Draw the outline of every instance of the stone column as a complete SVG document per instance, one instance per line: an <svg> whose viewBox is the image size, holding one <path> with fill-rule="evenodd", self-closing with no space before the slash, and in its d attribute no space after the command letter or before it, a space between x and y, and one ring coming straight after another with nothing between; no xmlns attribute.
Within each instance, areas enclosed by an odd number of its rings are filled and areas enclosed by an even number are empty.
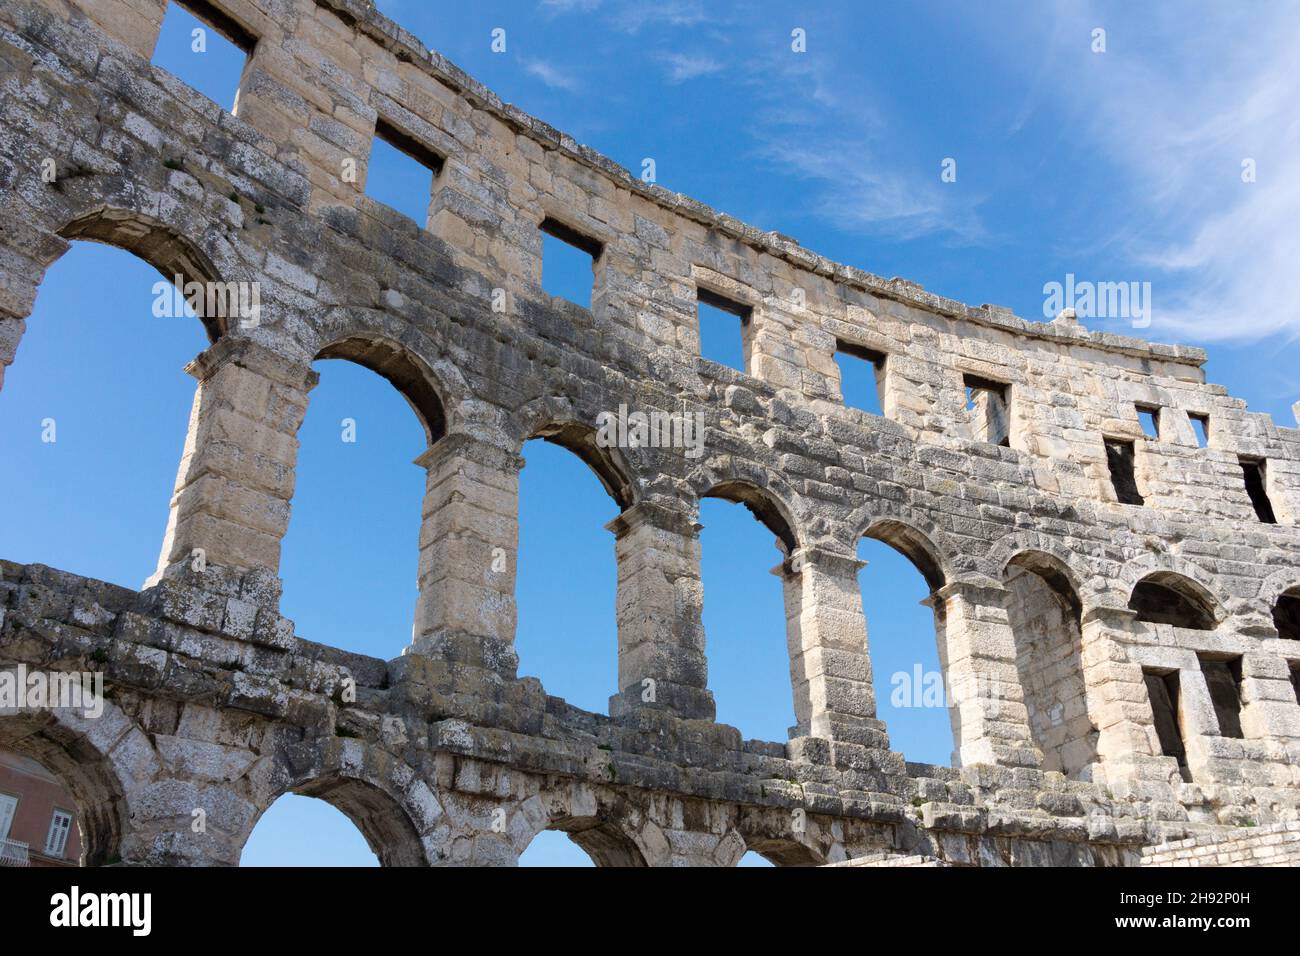
<svg viewBox="0 0 1300 956"><path fill-rule="evenodd" d="M294 485L298 430L306 411L309 391L318 381L317 373L249 340L225 337L185 367L199 380L158 567L145 586L203 568L239 574L258 569L278 576L281 540L287 528ZM274 586L263 603L277 604L279 588Z"/></svg>
<svg viewBox="0 0 1300 956"><path fill-rule="evenodd" d="M680 513L644 501L628 508L606 526L614 535L618 574L616 611L619 648L618 693L610 698L611 716L625 716L643 708L658 709L683 718L713 720L716 712L713 696L707 688L707 665L702 614L703 591L700 576L699 526Z"/></svg>
<svg viewBox="0 0 1300 956"><path fill-rule="evenodd" d="M6 368L13 362L18 345L24 333L26 324L24 319L12 314L0 307L0 390L3 386Z"/></svg>
<svg viewBox="0 0 1300 956"><path fill-rule="evenodd" d="M1143 781L1177 783L1181 780L1175 759L1161 754L1142 668L1139 663L1131 661L1124 647L1136 620L1136 612L1122 607L1093 607L1084 612L1081 623L1081 661L1085 686L1087 711L1098 730L1096 750L1100 766L1093 776L1094 781L1112 784L1124 781Z"/></svg>
<svg viewBox="0 0 1300 956"><path fill-rule="evenodd" d="M1193 781L1197 783L1239 782L1230 771L1226 776L1220 772L1225 769L1217 744L1221 738L1217 716L1205 677L1195 653L1186 652L1187 659L1179 668L1179 720L1182 731L1187 763Z"/></svg>
<svg viewBox="0 0 1300 956"><path fill-rule="evenodd" d="M877 720L865 620L857 574L864 565L858 558L806 547L796 551L772 572L783 579L787 621L787 634L796 722L790 733L791 739L811 736L872 747L888 749L888 741L883 722Z"/></svg>
<svg viewBox="0 0 1300 956"><path fill-rule="evenodd" d="M515 582L518 545L518 476L524 460L518 455L461 432L442 437L415 461L428 471L419 543L419 593L413 630L414 652L488 668L512 679L517 673L518 658L514 648L516 620Z"/></svg>
<svg viewBox="0 0 1300 956"><path fill-rule="evenodd" d="M1030 767L1041 767L1043 755L1033 743L1016 662L1015 640L1005 608L1010 594L997 585L955 581L934 592L927 601L935 608L940 660L948 693L958 759L962 767L978 764Z"/></svg>
<svg viewBox="0 0 1300 956"><path fill-rule="evenodd" d="M1293 744L1300 736L1300 708L1287 659L1278 654L1261 651L1245 653L1242 660L1241 698L1242 702L1241 722L1245 737L1258 739L1273 738L1283 745Z"/></svg>

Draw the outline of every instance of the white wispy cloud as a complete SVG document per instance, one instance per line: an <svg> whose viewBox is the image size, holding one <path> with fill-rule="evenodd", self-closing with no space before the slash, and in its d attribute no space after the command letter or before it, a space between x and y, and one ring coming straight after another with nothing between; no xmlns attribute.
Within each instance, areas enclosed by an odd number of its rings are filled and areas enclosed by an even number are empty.
<svg viewBox="0 0 1300 956"><path fill-rule="evenodd" d="M1035 79L1034 90L1073 132L1070 143L1117 167L1116 195L1103 197L1112 205L1126 206L1129 226L1109 237L1140 275L1105 277L1112 279L1150 279L1153 289L1153 334L1204 341L1251 340L1274 334L1300 338L1300 111L1300 70L1300 7L1283 4L1240 5L1188 4L1165 8L1144 5L1132 11L1106 6L1059 8L1051 37L1058 67ZM1087 40L1097 25L1107 29L1107 52L1091 54ZM1256 182L1242 182L1242 161L1256 161Z"/></svg>
<svg viewBox="0 0 1300 956"><path fill-rule="evenodd" d="M614 15L613 21L616 27L627 32L636 33L651 25L661 25L673 27L697 26L709 22L710 18L703 4L695 0L632 0L623 4Z"/></svg>
<svg viewBox="0 0 1300 956"><path fill-rule="evenodd" d="M939 179L939 163L926 170L926 174L873 161L874 147L867 138L824 132L813 136L772 134L760 146L761 156L797 176L818 181L812 210L821 218L851 232L868 232L898 240L908 240L930 235L943 235L953 242L970 243L984 241L989 235L976 214L977 203L951 201Z"/></svg>
<svg viewBox="0 0 1300 956"><path fill-rule="evenodd" d="M696 26L711 20L701 0L615 0L606 7L601 0L539 0L539 10L551 16L579 13L590 13L598 9L603 9L608 23L618 30L629 33L637 33L648 26L659 25L673 27Z"/></svg>
<svg viewBox="0 0 1300 956"><path fill-rule="evenodd" d="M600 7L602 0L540 0L539 6L542 11L556 15L579 12L592 12Z"/></svg>
<svg viewBox="0 0 1300 956"><path fill-rule="evenodd" d="M578 92L581 88L581 84L574 75L543 60L535 59L523 59L520 63L528 74L535 77L548 87L569 92Z"/></svg>
<svg viewBox="0 0 1300 956"><path fill-rule="evenodd" d="M720 72L723 68L723 64L713 57L680 53L669 53L661 56L666 68L669 83L679 83Z"/></svg>
<svg viewBox="0 0 1300 956"><path fill-rule="evenodd" d="M746 83L758 102L753 131L757 156L784 171L811 182L811 212L840 228L902 241L932 235L953 243L985 242L990 236L978 217L979 197L971 190L954 191L941 182L939 159L920 161L890 152L886 145L900 137L899 124L885 113L835 56L791 56L782 50L746 63Z"/></svg>

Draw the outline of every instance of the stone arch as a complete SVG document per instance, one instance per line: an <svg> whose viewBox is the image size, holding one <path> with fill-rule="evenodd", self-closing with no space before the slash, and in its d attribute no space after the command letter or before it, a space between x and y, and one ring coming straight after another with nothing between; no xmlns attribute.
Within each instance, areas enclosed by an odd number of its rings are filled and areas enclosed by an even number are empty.
<svg viewBox="0 0 1300 956"><path fill-rule="evenodd" d="M611 822L597 817L566 817L552 821L548 828L563 832L590 857L597 867L647 867L644 854L633 839Z"/></svg>
<svg viewBox="0 0 1300 956"><path fill-rule="evenodd" d="M334 340L319 349L313 360L346 360L368 369L389 381L408 403L423 427L429 445L434 444L448 432L446 391L426 363L406 347L385 337L365 334L357 334Z"/></svg>
<svg viewBox="0 0 1300 956"><path fill-rule="evenodd" d="M1223 608L1209 589L1195 579L1173 571L1157 570L1145 574L1133 584L1128 603L1129 608L1137 612L1139 622L1160 623L1200 630L1214 630L1225 616Z"/></svg>
<svg viewBox="0 0 1300 956"><path fill-rule="evenodd" d="M538 438L560 446L573 453L589 467L621 511L625 511L640 499L639 471L628 450L617 447L603 447L597 442L596 412L586 415L569 398L551 396L536 398L524 404L511 416L508 428L515 452L519 453L527 440Z"/></svg>
<svg viewBox="0 0 1300 956"><path fill-rule="evenodd" d="M1107 583L1105 579L1093 573L1081 573L1078 567L1081 556L1063 547L1052 538L1030 531L1018 531L1006 535L996 541L985 558L984 569L990 580L1004 580L1008 566L1024 555L1033 555L1028 559L1036 570L1041 570L1050 575L1060 575L1064 580L1058 583L1068 586L1077 596L1083 613L1097 606L1123 607L1127 597Z"/></svg>
<svg viewBox="0 0 1300 956"><path fill-rule="evenodd" d="M1073 571L1059 556L1040 550L1023 550L1012 555L1003 566L1002 579L1008 596L1007 614L1015 648L1015 664L1023 694L1032 742L1044 754L1043 769L1078 779L1098 760L1099 731L1090 714L1082 656L1083 605Z"/></svg>
<svg viewBox="0 0 1300 956"><path fill-rule="evenodd" d="M777 538L779 548L788 556L804 545L805 536L795 508L796 495L784 478L761 467L729 456L710 460L692 476L690 483L699 498L717 498L741 504Z"/></svg>
<svg viewBox="0 0 1300 956"><path fill-rule="evenodd" d="M244 279L243 270L233 266L238 257L225 239L214 233L207 236L216 247L211 255L177 228L150 214L114 206L102 205L75 216L56 231L63 240L88 240L113 246L132 253L154 267L168 282L180 275L184 282L219 283ZM200 315L210 342L215 342L229 330L229 317L222 315ZM65 245L44 264L46 268L68 249Z"/></svg>
<svg viewBox="0 0 1300 956"><path fill-rule="evenodd" d="M572 782L566 785L543 789L518 805L508 825L511 843L517 856L523 853L539 834L548 830L563 832L588 855L597 867L647 867L660 861L667 851L667 845L657 827L645 819L642 809L621 795L592 788L581 782Z"/></svg>
<svg viewBox="0 0 1300 956"><path fill-rule="evenodd" d="M202 243L190 238L192 220L179 205L146 211L100 201L81 205L67 215L29 228L22 235L26 245L9 247L15 262L30 264L30 274L14 285L9 301L16 304L0 308L0 322L19 322L17 331L3 337L10 340L6 349L0 352L0 387L5 367L12 361L24 328L22 324L31 313L49 267L69 250L71 241L84 240L109 245L131 253L155 268L170 283L179 275L186 282L212 283L224 288L230 283L251 281L249 271L232 244L215 230L205 231ZM229 324L225 314L200 315L209 342L215 342L226 334ZM86 190L90 178L73 180ZM139 198L134 190L124 194L130 201ZM175 222L165 221L160 215L169 215ZM109 190L122 199L122 190ZM7 239L0 236L0 247Z"/></svg>
<svg viewBox="0 0 1300 956"><path fill-rule="evenodd" d="M839 826L827 826L801 808L741 807L735 830L744 842L744 852L752 850L777 867L805 867L818 866L848 858L835 832Z"/></svg>
<svg viewBox="0 0 1300 956"><path fill-rule="evenodd" d="M1264 610L1270 612L1281 596L1300 590L1300 571L1288 567L1274 572L1264 579L1259 588L1258 604Z"/></svg>
<svg viewBox="0 0 1300 956"><path fill-rule="evenodd" d="M1005 582L1008 572L1016 569L1036 574L1058 595L1076 621L1081 620L1084 608L1079 577L1064 559L1049 551L1034 549L1028 549L1017 552L1007 559L1002 568L1001 577Z"/></svg>
<svg viewBox="0 0 1300 956"><path fill-rule="evenodd" d="M1222 620L1227 614L1225 605L1216 595L1227 592L1213 573L1186 559L1170 553L1146 551L1124 561L1114 589L1121 601L1127 603L1135 586L1143 579L1154 574L1168 575L1185 580L1187 591L1214 609L1216 620Z"/></svg>
<svg viewBox="0 0 1300 956"><path fill-rule="evenodd" d="M261 786L249 777L256 812L237 841L241 851L262 815L280 796L291 793L323 799L344 814L359 830L383 866L426 866L446 854L434 826L443 813L437 796L412 768L379 746L354 738L333 737L302 743L281 755L270 782Z"/></svg>
<svg viewBox="0 0 1300 956"><path fill-rule="evenodd" d="M935 543L931 534L911 522L892 517L878 517L866 525L859 537L873 538L887 544L907 557L922 575L932 592L941 589L951 578L950 566L945 554Z"/></svg>
<svg viewBox="0 0 1300 956"><path fill-rule="evenodd" d="M1251 605L1263 620L1271 622L1282 638L1300 640L1300 573L1292 569L1281 569L1270 574L1261 584L1258 597Z"/></svg>
<svg viewBox="0 0 1300 956"><path fill-rule="evenodd" d="M150 850L132 834L134 798L162 769L153 748L137 726L111 701L103 700L104 713L97 717L87 717L82 711L62 708L0 713L0 748L14 751L37 761L59 779L77 804L85 866L98 866L122 861L143 862Z"/></svg>
<svg viewBox="0 0 1300 956"><path fill-rule="evenodd" d="M501 412L475 399L474 392L461 367L453 359L456 350L447 328L452 324L441 313L421 311L432 320L417 324L406 316L385 310L337 306L310 318L310 324L295 329L294 349L305 359L341 358L361 365L389 380L412 406L422 421L438 417L425 406L435 398L443 419L442 435L457 433L471 428L490 434L494 440L501 431Z"/></svg>
<svg viewBox="0 0 1300 956"><path fill-rule="evenodd" d="M1272 611L1272 618L1280 639L1300 641L1300 584L1282 593L1273 604Z"/></svg>

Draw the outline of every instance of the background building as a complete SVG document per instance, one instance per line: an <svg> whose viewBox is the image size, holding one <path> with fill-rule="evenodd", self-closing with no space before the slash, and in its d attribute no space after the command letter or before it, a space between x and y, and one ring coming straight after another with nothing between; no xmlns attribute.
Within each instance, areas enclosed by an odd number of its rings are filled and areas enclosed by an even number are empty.
<svg viewBox="0 0 1300 956"><path fill-rule="evenodd" d="M81 843L75 803L56 778L37 762L14 753L0 750L0 866L78 866L81 854Z"/></svg>

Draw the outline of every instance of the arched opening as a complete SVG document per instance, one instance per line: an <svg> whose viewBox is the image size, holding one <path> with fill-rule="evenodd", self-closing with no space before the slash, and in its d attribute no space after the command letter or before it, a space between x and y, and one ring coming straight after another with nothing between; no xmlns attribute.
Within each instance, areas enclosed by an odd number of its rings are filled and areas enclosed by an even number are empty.
<svg viewBox="0 0 1300 956"><path fill-rule="evenodd" d="M574 867L583 868L592 867L596 865L590 856L565 833L555 830L544 830L533 839L518 859L518 866L523 867Z"/></svg>
<svg viewBox="0 0 1300 956"><path fill-rule="evenodd" d="M718 721L738 728L745 737L771 741L784 741L797 721L793 694L786 605L781 573L797 542L790 523L776 500L751 484L726 481L712 488L700 503L701 580L703 589L703 619L711 689L716 700Z"/></svg>
<svg viewBox="0 0 1300 956"><path fill-rule="evenodd" d="M0 718L0 812L0 845L0 856L7 858L0 865L54 866L63 865L99 866L119 861L125 814L123 791L114 772L86 738L47 716L17 716Z"/></svg>
<svg viewBox="0 0 1300 956"><path fill-rule="evenodd" d="M295 621L298 634L308 640L383 659L396 657L410 640L417 589L421 519L427 472L411 462L446 430L444 407L429 374L407 351L387 341L350 338L324 347L313 366L320 376L301 426L291 516L282 547L283 613Z"/></svg>
<svg viewBox="0 0 1300 956"><path fill-rule="evenodd" d="M1300 641L1300 585L1286 591L1279 598L1273 609L1273 620L1281 639Z"/></svg>
<svg viewBox="0 0 1300 956"><path fill-rule="evenodd" d="M109 209L101 209L69 223L58 234L68 240L87 240L126 251L148 264L169 283L181 282L176 287L184 292L188 303L200 303L198 314L210 343L215 342L238 316L230 306L239 301L218 296L208 299L207 290L225 292L227 286L208 257L194 244L158 221L139 214ZM166 311L167 303L160 298L163 292L155 277L150 285L160 310ZM196 284L205 287L205 294L198 300L189 294ZM185 317L195 317L195 309L191 306L185 312ZM90 288L122 288L120 283ZM97 308L94 313L100 322L106 318ZM105 304L102 294L98 300L101 307ZM181 318L179 314L166 313L172 318ZM204 307L210 301L214 308Z"/></svg>
<svg viewBox="0 0 1300 956"><path fill-rule="evenodd" d="M538 677L548 693L590 712L606 713L610 696L617 691L618 649L616 614L617 570L612 536L605 527L630 501L630 484L610 449L596 447L591 430L568 424L543 427L523 447L524 466L519 480L519 546L516 583L518 618L516 642L520 673Z"/></svg>
<svg viewBox="0 0 1300 956"><path fill-rule="evenodd" d="M1141 579L1133 589L1128 605L1130 609L1137 612L1137 620L1145 623L1166 624L1182 628L1201 630L1213 630L1216 626L1215 601L1207 591L1189 578L1170 572L1154 572Z"/></svg>
<svg viewBox="0 0 1300 956"><path fill-rule="evenodd" d="M379 859L358 827L340 810L323 800L291 793L280 797L259 819L241 854L240 867L379 867Z"/></svg>
<svg viewBox="0 0 1300 956"><path fill-rule="evenodd" d="M589 817L574 817L555 821L545 830L538 834L520 856L518 865L531 867L646 867L646 861L634 842L609 822Z"/></svg>
<svg viewBox="0 0 1300 956"><path fill-rule="evenodd" d="M171 235L126 220L115 224L100 217L69 226L66 236L98 240L78 243L48 269L13 365L5 371L0 400L0 443L5 467L0 468L0 497L4 498L3 558L26 563L38 562L136 589L155 568L168 517L168 507L186 438L196 382L183 368L220 330L213 324L206 331L170 283L158 281L158 272L202 276L205 269L192 261L198 254ZM131 251L109 247L105 241L127 246Z"/></svg>
<svg viewBox="0 0 1300 956"><path fill-rule="evenodd" d="M943 660L946 621L943 603L932 599L932 594L945 584L945 575L934 549L919 531L899 521L884 521L873 524L857 548L858 558L866 562L858 577L867 624L877 715L887 725L891 748L904 754L909 761L947 766L959 764L956 743L956 712L947 692L947 678Z"/></svg>
<svg viewBox="0 0 1300 956"><path fill-rule="evenodd" d="M790 838L751 838L746 841L747 850L737 865L742 866L808 867L821 865L824 861L810 848Z"/></svg>
<svg viewBox="0 0 1300 956"><path fill-rule="evenodd" d="M1077 778L1097 760L1098 730L1088 714L1081 656L1081 603L1065 568L1055 559L1038 552L1024 552L1013 557L1004 570L1004 582L1010 598L1006 609L1016 645L1016 662L1033 740L1044 756L1043 768Z"/></svg>
<svg viewBox="0 0 1300 956"><path fill-rule="evenodd" d="M425 866L426 860L422 844L405 811L392 798L378 788L358 780L330 776L311 781L278 798L260 817L246 842L240 860L240 866Z"/></svg>

